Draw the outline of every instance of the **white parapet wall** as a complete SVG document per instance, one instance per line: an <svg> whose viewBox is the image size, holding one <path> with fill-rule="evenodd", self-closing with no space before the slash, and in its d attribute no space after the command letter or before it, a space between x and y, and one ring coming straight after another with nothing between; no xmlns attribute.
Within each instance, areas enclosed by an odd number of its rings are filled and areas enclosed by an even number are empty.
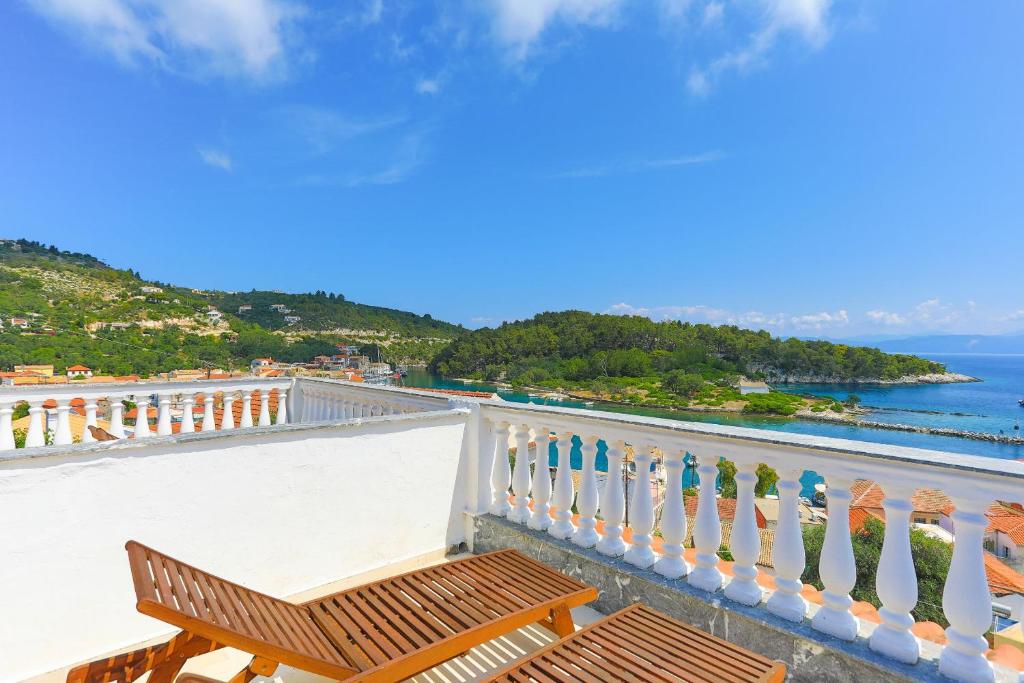
<svg viewBox="0 0 1024 683"><path fill-rule="evenodd" d="M0 463L0 681L17 681L175 630L137 612L124 543L132 538L211 572L272 595L287 595L446 548L463 540L465 497L465 410L373 418L345 424L281 427L152 438L144 443L119 442L55 449L23 449Z"/></svg>

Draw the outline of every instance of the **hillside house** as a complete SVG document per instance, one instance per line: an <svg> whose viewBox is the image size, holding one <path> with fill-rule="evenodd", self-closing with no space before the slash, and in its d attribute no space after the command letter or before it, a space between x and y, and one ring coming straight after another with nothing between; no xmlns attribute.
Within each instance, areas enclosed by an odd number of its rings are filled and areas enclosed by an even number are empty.
<svg viewBox="0 0 1024 683"><path fill-rule="evenodd" d="M155 286L140 286L140 291L147 294L152 294L163 293L163 288Z"/></svg>
<svg viewBox="0 0 1024 683"><path fill-rule="evenodd" d="M239 306L237 312L240 314L247 312L249 312L252 310L252 306L248 304L244 304Z"/></svg>
<svg viewBox="0 0 1024 683"><path fill-rule="evenodd" d="M69 379L90 378L94 375L92 371L88 366L78 364L70 366L66 370L66 374Z"/></svg>
<svg viewBox="0 0 1024 683"><path fill-rule="evenodd" d="M13 317L10 320L10 326L22 329L28 329L30 325L29 321L25 318Z"/></svg>
<svg viewBox="0 0 1024 683"><path fill-rule="evenodd" d="M287 315L283 317L286 324L295 324L301 321L301 316Z"/></svg>
<svg viewBox="0 0 1024 683"><path fill-rule="evenodd" d="M49 378L54 376L54 366L51 364L47 365L14 365L14 373L31 373Z"/></svg>

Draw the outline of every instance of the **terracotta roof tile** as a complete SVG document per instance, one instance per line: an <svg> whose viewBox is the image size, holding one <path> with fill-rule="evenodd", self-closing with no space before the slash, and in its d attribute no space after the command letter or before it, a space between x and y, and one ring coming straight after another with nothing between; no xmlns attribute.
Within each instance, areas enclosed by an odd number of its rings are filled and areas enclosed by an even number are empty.
<svg viewBox="0 0 1024 683"><path fill-rule="evenodd" d="M731 522L735 519L736 511L736 500L729 498L716 498L719 516L721 522ZM684 496L684 502L687 518L696 518L699 496ZM767 521L760 509L755 504L755 517L757 521L757 528L762 529L767 526Z"/></svg>
<svg viewBox="0 0 1024 683"><path fill-rule="evenodd" d="M923 488L916 490L912 497L912 503L914 512L944 513L953 506L951 499L940 490ZM852 499L851 507L881 508L885 495L882 487L872 480L856 480L851 488Z"/></svg>

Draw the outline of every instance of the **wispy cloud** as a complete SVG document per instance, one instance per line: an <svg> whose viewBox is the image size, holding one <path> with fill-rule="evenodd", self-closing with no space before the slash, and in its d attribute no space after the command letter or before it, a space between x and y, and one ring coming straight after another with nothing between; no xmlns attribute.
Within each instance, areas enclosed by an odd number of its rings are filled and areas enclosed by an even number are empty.
<svg viewBox="0 0 1024 683"><path fill-rule="evenodd" d="M420 130L405 135L390 154L390 163L381 168L350 172L309 174L299 179L298 184L303 186L356 188L361 186L382 185L394 185L405 181L413 175L425 161L427 144L428 130Z"/></svg>
<svg viewBox="0 0 1024 683"><path fill-rule="evenodd" d="M165 69L205 75L210 74L264 81L280 78L286 74L288 66L288 40L297 37L297 23L306 13L305 5L285 0L116 0L29 0L29 5L38 13L86 43L109 53L124 65L154 64Z"/></svg>
<svg viewBox="0 0 1024 683"><path fill-rule="evenodd" d="M405 122L405 115L387 115L375 117L357 117L329 108L300 105L292 105L278 110L277 115L293 133L299 136L315 154L326 154L336 149L339 145L355 138L389 130Z"/></svg>
<svg viewBox="0 0 1024 683"><path fill-rule="evenodd" d="M812 49L821 49L830 39L829 14L832 0L759 0L756 21L756 27L741 47L727 51L703 66L693 66L687 80L687 86L691 93L698 96L705 96L723 75L731 71L743 73L765 65L769 55L784 36L795 35ZM703 21L705 26L720 23L724 9L719 2L710 2L703 7Z"/></svg>
<svg viewBox="0 0 1024 683"><path fill-rule="evenodd" d="M505 48L513 61L523 61L534 52L543 34L551 25L558 24L570 28L583 26L604 27L612 24L617 17L621 7L625 4L624 0L494 0L489 4L492 15L492 32L500 44Z"/></svg>
<svg viewBox="0 0 1024 683"><path fill-rule="evenodd" d="M703 153L658 159L653 159L580 167L555 173L547 177L554 179L590 178L668 169L704 164L721 160L726 157L725 153L719 150L710 150Z"/></svg>
<svg viewBox="0 0 1024 683"><path fill-rule="evenodd" d="M764 329L776 332L797 332L834 330L846 327L851 321L848 311L843 309L802 314L770 313L755 310L739 311L704 305L677 305L648 307L636 306L626 303L618 303L609 307L605 312L620 315L640 315L656 320L678 320L695 323L720 324L733 325L754 329Z"/></svg>
<svg viewBox="0 0 1024 683"><path fill-rule="evenodd" d="M200 159L206 164L230 172L233 166L233 161L229 154L212 148L201 147L197 149Z"/></svg>

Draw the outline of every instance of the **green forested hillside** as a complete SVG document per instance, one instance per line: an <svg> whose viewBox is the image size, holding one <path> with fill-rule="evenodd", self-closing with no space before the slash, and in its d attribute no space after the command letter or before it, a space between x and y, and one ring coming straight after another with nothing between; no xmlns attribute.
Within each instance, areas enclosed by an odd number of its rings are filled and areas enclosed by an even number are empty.
<svg viewBox="0 0 1024 683"><path fill-rule="evenodd" d="M694 382L721 379L733 374L774 379L814 376L826 381L890 380L909 375L944 372L943 365L909 355L892 355L870 348L772 337L769 333L728 326L653 321L645 317L595 314L579 311L540 314L529 320L505 324L496 329L481 329L462 336L436 356L431 366L443 375L498 379L527 384L555 379L582 382L623 378L657 377L695 393Z"/></svg>
<svg viewBox="0 0 1024 683"><path fill-rule="evenodd" d="M53 363L59 370L79 362L108 374L151 373L186 367L245 368L253 356L269 356L289 362L304 361L322 353L331 353L338 342L371 342L387 344L385 356L392 360L426 360L461 328L407 312L357 304L327 293L303 294L203 292L184 287L142 280L136 271L113 269L92 255L68 252L27 240L0 240L0 317L4 326L0 333L0 369L10 369L14 364ZM282 303L301 320L288 325L282 313L269 310L270 303ZM11 318L27 319L27 329L12 325ZM252 305L251 312L238 314L239 305ZM210 307L223 313L219 319L208 314Z"/></svg>

